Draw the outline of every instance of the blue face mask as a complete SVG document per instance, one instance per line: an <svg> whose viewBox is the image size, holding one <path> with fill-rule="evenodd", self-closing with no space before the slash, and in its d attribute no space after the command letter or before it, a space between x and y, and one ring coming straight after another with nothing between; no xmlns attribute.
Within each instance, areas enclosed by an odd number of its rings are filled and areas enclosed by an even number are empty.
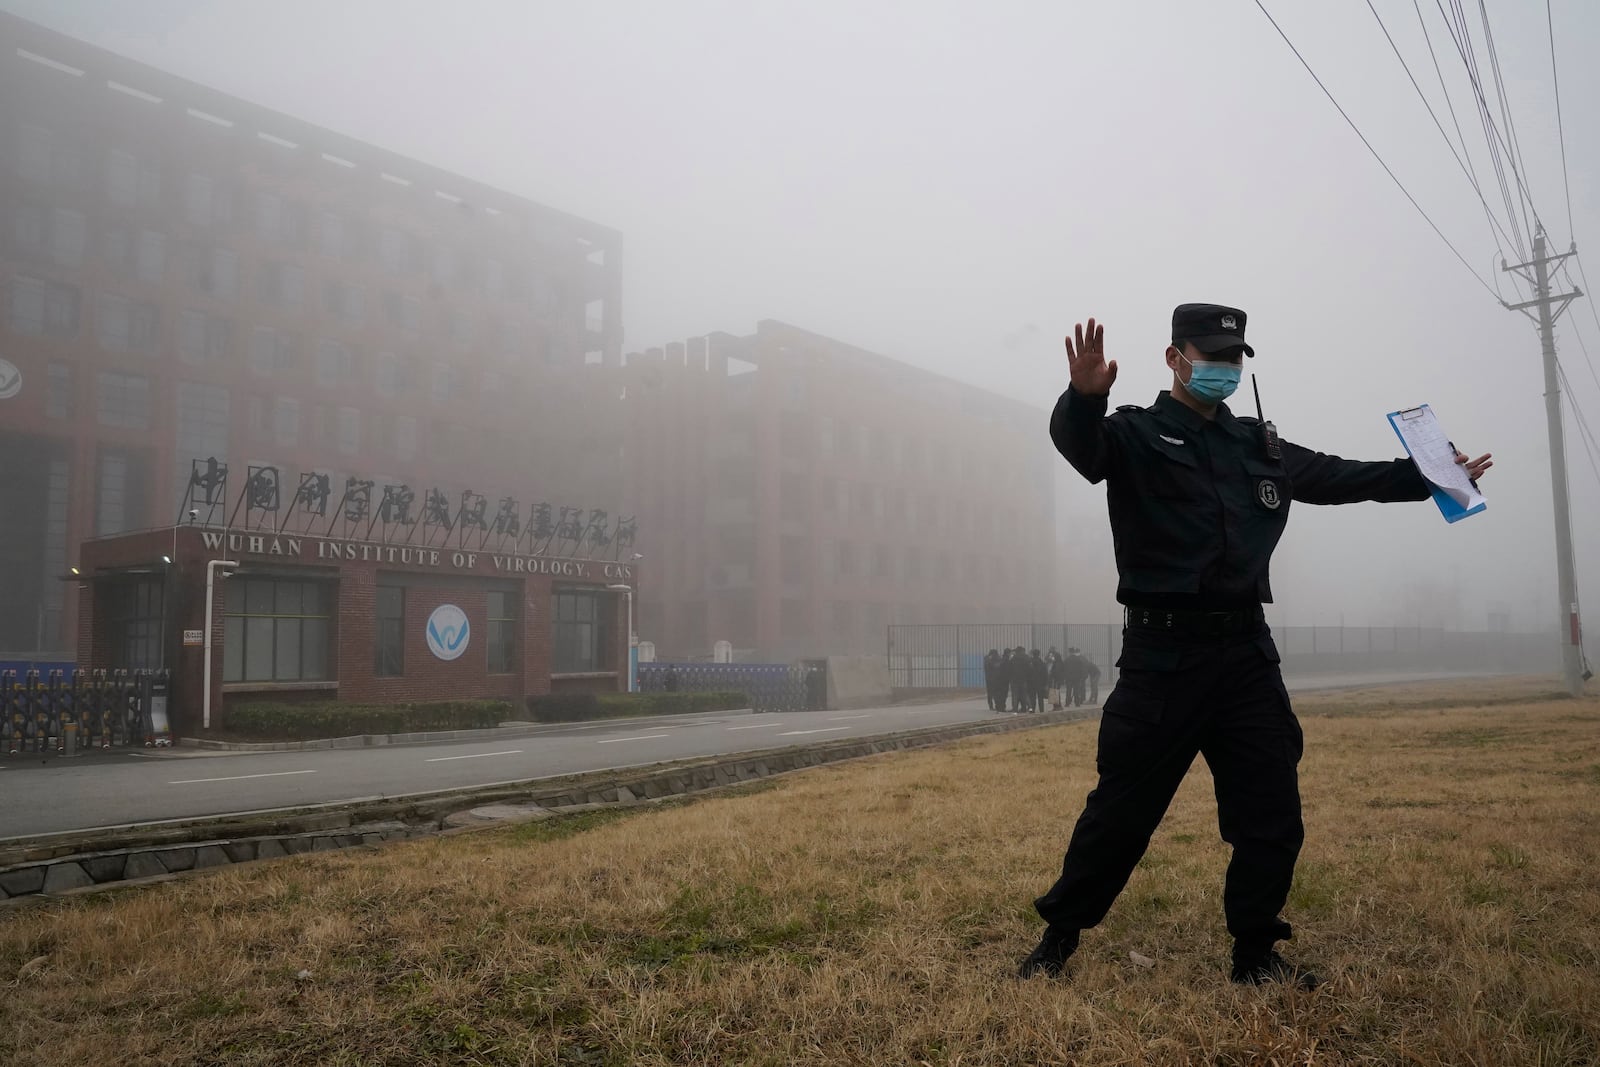
<svg viewBox="0 0 1600 1067"><path fill-rule="evenodd" d="M1191 365L1191 376L1184 386L1192 396L1204 403L1214 405L1222 402L1234 393L1240 381L1242 370L1241 364L1227 362L1191 361L1185 355L1184 360Z"/></svg>

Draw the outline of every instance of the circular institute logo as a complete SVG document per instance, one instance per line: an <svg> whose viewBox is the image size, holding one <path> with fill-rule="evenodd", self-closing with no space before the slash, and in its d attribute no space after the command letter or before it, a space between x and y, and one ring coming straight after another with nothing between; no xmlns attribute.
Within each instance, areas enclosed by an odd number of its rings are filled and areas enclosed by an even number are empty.
<svg viewBox="0 0 1600 1067"><path fill-rule="evenodd" d="M426 638L429 649L435 657L445 661L455 660L465 652L469 643L469 622L464 612L457 605L443 604L436 608L429 617L426 626Z"/></svg>
<svg viewBox="0 0 1600 1067"><path fill-rule="evenodd" d="M13 364L6 360L0 358L0 400L10 399L19 394L22 386L22 378L20 370Z"/></svg>

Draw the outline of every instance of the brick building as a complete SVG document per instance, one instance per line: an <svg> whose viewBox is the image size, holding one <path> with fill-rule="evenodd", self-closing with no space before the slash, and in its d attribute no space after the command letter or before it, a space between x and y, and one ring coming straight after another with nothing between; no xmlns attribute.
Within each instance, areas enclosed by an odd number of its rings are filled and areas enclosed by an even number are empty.
<svg viewBox="0 0 1600 1067"><path fill-rule="evenodd" d="M0 13L0 461L0 658L71 658L75 604L62 580L83 540L174 523L194 459L215 456L242 474L249 464L275 464L291 487L299 471L321 470L338 486L355 470L377 480L495 493L513 488L565 503L615 506L621 489L617 450L602 434L616 403L610 382L584 367L620 358L620 236L611 230L207 88Z"/></svg>
<svg viewBox="0 0 1600 1067"><path fill-rule="evenodd" d="M171 725L179 734L226 727L226 708L234 700L334 699L372 703L474 699L511 700L554 691L626 689L627 685L626 594L612 587L636 582L636 563L529 553L511 545L383 543L321 534L181 526L92 540L82 545L78 573L79 665L90 668L164 664L172 671ZM209 716L204 702L207 561L237 562L237 568L214 568Z"/></svg>
<svg viewBox="0 0 1600 1067"><path fill-rule="evenodd" d="M720 333L629 356L621 370L627 483L623 493L652 535L649 583L641 589L639 632L665 657L702 656L721 638L767 659L883 651L889 623L1013 622L1055 618L1053 453L1041 446L1047 412L774 320L764 321L746 338Z"/></svg>

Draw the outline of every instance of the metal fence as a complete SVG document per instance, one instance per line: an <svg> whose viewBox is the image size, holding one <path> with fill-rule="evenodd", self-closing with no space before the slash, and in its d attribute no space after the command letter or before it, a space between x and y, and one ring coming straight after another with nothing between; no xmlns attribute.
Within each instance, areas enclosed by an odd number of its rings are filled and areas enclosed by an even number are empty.
<svg viewBox="0 0 1600 1067"><path fill-rule="evenodd" d="M1468 632L1416 627L1306 627L1279 627L1272 631L1287 674L1429 671L1541 673L1560 669L1558 638L1550 634ZM1074 646L1101 668L1104 685L1115 681L1114 665L1121 651L1121 624L937 624L888 626L888 667L893 688L936 689L983 689L982 659L989 649L1018 648L1065 651Z"/></svg>
<svg viewBox="0 0 1600 1067"><path fill-rule="evenodd" d="M85 748L110 748L114 746L164 746L172 743L167 711L168 671L103 671L53 669L49 672L0 670L0 750L10 755L53 752L67 756Z"/></svg>
<svg viewBox="0 0 1600 1067"><path fill-rule="evenodd" d="M753 709L759 712L821 710L826 707L827 669L819 664L773 664L678 662L647 662L638 665L638 685L642 692L663 692L672 689L683 692L744 692L749 699Z"/></svg>

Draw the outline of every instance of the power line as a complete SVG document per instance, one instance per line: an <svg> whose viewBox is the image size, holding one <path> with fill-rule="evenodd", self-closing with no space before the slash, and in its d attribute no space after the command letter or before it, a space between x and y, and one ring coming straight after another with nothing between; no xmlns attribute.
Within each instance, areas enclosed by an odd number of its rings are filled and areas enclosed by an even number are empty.
<svg viewBox="0 0 1600 1067"><path fill-rule="evenodd" d="M1494 290L1477 272L1448 239L1413 197L1344 110L1264 6L1261 0L1255 0L1259 8L1315 81L1319 87L1412 205L1480 285L1494 296Z"/></svg>
<svg viewBox="0 0 1600 1067"><path fill-rule="evenodd" d="M1600 450L1600 442L1597 442L1572 394L1570 383L1558 358L1556 365L1559 377L1579 431L1580 441L1584 446L1584 450L1596 479L1597 487L1600 487L1600 462L1596 458L1596 452Z"/></svg>
<svg viewBox="0 0 1600 1067"><path fill-rule="evenodd" d="M1483 206L1492 227L1498 227L1499 223L1490 210L1476 179L1475 173L1471 172L1458 153L1424 93L1410 70L1409 66L1372 2L1372 0L1367 0L1367 5L1382 31L1411 83L1452 153L1463 173L1468 179ZM1499 239L1495 238L1497 249L1500 249ZM1511 239L1506 235L1508 241ZM1418 13L1420 17L1420 7ZM1465 144L1463 139L1463 149Z"/></svg>
<svg viewBox="0 0 1600 1067"><path fill-rule="evenodd" d="M1570 187L1566 159L1559 88L1559 82L1553 33L1553 20L1551 14L1551 2L1547 0L1547 28L1550 46L1552 72L1561 156L1563 181L1569 225L1569 239L1575 240L1574 234Z"/></svg>
<svg viewBox="0 0 1600 1067"><path fill-rule="evenodd" d="M1520 139L1517 135L1509 101L1509 96L1506 92L1498 57L1487 12L1485 0L1479 0L1479 6L1490 63L1503 122L1511 144L1513 173L1519 177L1519 185L1528 174L1520 146ZM1523 185L1528 207L1533 210L1533 223L1541 221L1530 194ZM1530 233L1535 227L1529 226Z"/></svg>
<svg viewBox="0 0 1600 1067"><path fill-rule="evenodd" d="M1476 51L1472 44L1464 13L1458 0L1451 0L1451 8L1457 17L1446 14L1441 0L1436 0L1436 5L1451 34L1452 39L1462 60L1475 95L1478 113L1507 212L1510 226L1516 237L1514 246L1520 258L1526 259L1528 254L1523 238L1523 229L1518 219L1517 204L1506 181L1502 158L1502 148L1507 162L1511 162L1511 153L1495 122L1483 90L1476 60ZM1520 175L1513 165L1512 172L1520 193L1530 201Z"/></svg>
<svg viewBox="0 0 1600 1067"><path fill-rule="evenodd" d="M1597 389L1600 389L1600 375L1597 374L1581 332L1574 322L1572 331L1577 338L1592 378L1595 382ZM1573 281L1565 261L1561 266L1569 287L1578 288ZM1596 315L1592 296L1589 300L1591 314ZM1596 316L1597 330L1600 330L1600 316ZM1585 277L1584 284L1584 290L1587 296L1587 281ZM1582 266L1580 261L1580 276L1582 276Z"/></svg>

